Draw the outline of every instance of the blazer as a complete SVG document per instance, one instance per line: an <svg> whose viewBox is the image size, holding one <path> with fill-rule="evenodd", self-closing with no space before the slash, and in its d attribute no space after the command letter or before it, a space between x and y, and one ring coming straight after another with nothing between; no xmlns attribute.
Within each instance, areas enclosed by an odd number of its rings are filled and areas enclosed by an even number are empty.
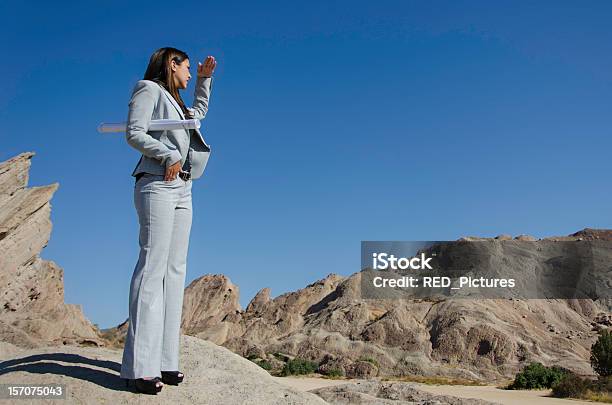
<svg viewBox="0 0 612 405"><path fill-rule="evenodd" d="M141 172L165 175L166 168L179 161L183 165L189 155L191 167L191 178L196 179L201 177L208 162L211 150L210 146L205 141L199 129L149 130L150 121L156 119L186 119L178 103L168 91L156 82L148 80L139 80L134 87L129 105L126 133L126 139L129 145L139 151L142 155L132 173L134 177ZM201 120L206 116L212 85L213 77L197 77L193 107L187 108L195 118Z"/></svg>

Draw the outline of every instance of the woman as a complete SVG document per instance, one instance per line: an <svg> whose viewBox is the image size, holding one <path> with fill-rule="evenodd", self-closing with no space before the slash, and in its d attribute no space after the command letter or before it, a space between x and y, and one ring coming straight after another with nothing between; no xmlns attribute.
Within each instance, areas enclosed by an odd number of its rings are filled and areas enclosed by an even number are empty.
<svg viewBox="0 0 612 405"><path fill-rule="evenodd" d="M183 373L178 370L180 328L188 247L192 218L191 182L202 175L211 150L199 130L182 129L158 131L148 131L150 121L156 119L203 119L207 113L213 74L216 64L214 57L208 56L204 64L198 63L195 95L192 109L186 107L179 93L179 89L185 89L191 77L189 59L187 53L168 47L157 50L151 57L144 78L135 85L129 104L126 138L128 144L143 154L131 175L136 177L134 189L134 201L140 224L139 242L140 253L131 281L129 300L129 320L124 349L120 377L126 379L126 385L133 379L138 391L153 394L160 392L164 384L178 385L183 379Z"/></svg>

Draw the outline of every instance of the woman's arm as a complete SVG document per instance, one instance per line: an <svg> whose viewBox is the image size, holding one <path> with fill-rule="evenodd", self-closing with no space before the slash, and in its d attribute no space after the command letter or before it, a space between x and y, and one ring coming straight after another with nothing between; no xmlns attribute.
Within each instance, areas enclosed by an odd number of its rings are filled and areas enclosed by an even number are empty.
<svg viewBox="0 0 612 405"><path fill-rule="evenodd" d="M209 99L212 86L213 77L212 77L214 70L216 67L216 59L212 56L208 56L203 64L198 62L196 86L195 91L193 106L190 111L194 118L201 120L205 117L208 110Z"/></svg>
<svg viewBox="0 0 612 405"><path fill-rule="evenodd" d="M197 76L196 83L195 92L193 106L191 110L194 118L201 120L205 117L208 110L209 99L212 86L213 77Z"/></svg>
<svg viewBox="0 0 612 405"><path fill-rule="evenodd" d="M160 89L152 82L143 80L139 80L135 85L129 105L126 133L126 139L129 144L147 157L158 159L167 168L182 159L180 152L175 148L171 147L156 139L147 133L154 108L159 96Z"/></svg>

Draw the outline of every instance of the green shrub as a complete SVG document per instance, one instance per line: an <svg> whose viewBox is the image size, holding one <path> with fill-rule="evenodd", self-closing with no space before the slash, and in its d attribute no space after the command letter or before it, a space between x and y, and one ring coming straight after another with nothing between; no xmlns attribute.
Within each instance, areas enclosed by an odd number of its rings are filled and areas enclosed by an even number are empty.
<svg viewBox="0 0 612 405"><path fill-rule="evenodd" d="M600 402L612 403L612 376L602 377L601 375L596 381L574 375L567 375L558 383L552 387L552 395L555 397L585 399Z"/></svg>
<svg viewBox="0 0 612 405"><path fill-rule="evenodd" d="M561 380L565 375L570 373L569 370L557 366L547 367L540 363L534 362L527 366L516 375L513 383L507 388L512 389L539 389L550 388Z"/></svg>
<svg viewBox="0 0 612 405"><path fill-rule="evenodd" d="M612 333L607 330L603 330L599 335L598 340L591 346L591 355L590 357L591 365L595 372L601 376L606 377L612 375Z"/></svg>
<svg viewBox="0 0 612 405"><path fill-rule="evenodd" d="M591 381L572 374L566 374L559 382L552 386L552 394L554 397L565 398L581 398L591 387Z"/></svg>
<svg viewBox="0 0 612 405"><path fill-rule="evenodd" d="M284 366L281 372L282 376L294 375L305 374L309 374L314 372L318 368L318 364L307 360L295 358L288 361Z"/></svg>
<svg viewBox="0 0 612 405"><path fill-rule="evenodd" d="M271 370L272 368L272 366L270 362L269 361L258 359L260 360L255 360L254 362L262 368L266 370Z"/></svg>
<svg viewBox="0 0 612 405"><path fill-rule="evenodd" d="M246 357L247 359L261 367L265 369L266 370L271 370L272 366L270 362L266 360L260 358L258 355L254 354L250 354L250 355Z"/></svg>
<svg viewBox="0 0 612 405"><path fill-rule="evenodd" d="M286 362L290 360L291 359L287 356L279 352L275 352L271 354L276 358L284 362Z"/></svg>
<svg viewBox="0 0 612 405"><path fill-rule="evenodd" d="M326 376L333 377L340 377L344 376L344 373L342 369L335 368L328 370L325 374Z"/></svg>
<svg viewBox="0 0 612 405"><path fill-rule="evenodd" d="M598 380L593 383L593 387L594 391L601 392L605 392L612 393L612 376L599 376Z"/></svg>
<svg viewBox="0 0 612 405"><path fill-rule="evenodd" d="M359 358L358 361L364 361L369 362L377 367L379 367L379 366L378 362L374 359L369 357L361 357L363 358Z"/></svg>

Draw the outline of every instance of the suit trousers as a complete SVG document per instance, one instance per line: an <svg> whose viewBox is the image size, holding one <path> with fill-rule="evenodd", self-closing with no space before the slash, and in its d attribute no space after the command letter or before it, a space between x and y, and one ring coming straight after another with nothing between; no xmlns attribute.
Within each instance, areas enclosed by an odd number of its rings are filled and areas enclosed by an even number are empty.
<svg viewBox="0 0 612 405"><path fill-rule="evenodd" d="M161 371L179 370L179 353L180 331L189 239L192 221L192 179L186 181L178 177L172 181L164 181L164 175L147 174L138 179L134 186L134 202L140 225L139 240L140 250L139 257L132 276L129 297L129 319L120 374L121 378L133 379L137 378L161 376Z"/></svg>

